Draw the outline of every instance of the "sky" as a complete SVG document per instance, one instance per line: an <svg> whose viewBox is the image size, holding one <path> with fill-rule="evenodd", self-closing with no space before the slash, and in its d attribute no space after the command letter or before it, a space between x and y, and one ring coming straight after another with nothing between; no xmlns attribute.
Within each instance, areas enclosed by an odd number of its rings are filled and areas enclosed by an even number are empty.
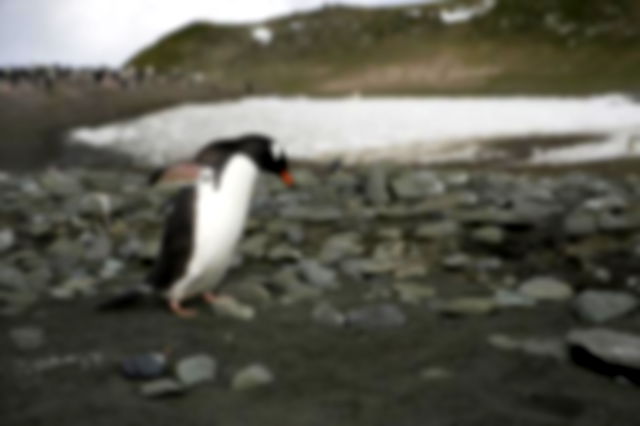
<svg viewBox="0 0 640 426"><path fill-rule="evenodd" d="M152 43L166 33L196 20L206 20L227 23L244 23L255 22L295 12L309 11L327 4L348 4L362 6L384 6L417 3L421 0L0 0L0 66L16 66L40 64L91 65L119 66L143 47Z"/></svg>

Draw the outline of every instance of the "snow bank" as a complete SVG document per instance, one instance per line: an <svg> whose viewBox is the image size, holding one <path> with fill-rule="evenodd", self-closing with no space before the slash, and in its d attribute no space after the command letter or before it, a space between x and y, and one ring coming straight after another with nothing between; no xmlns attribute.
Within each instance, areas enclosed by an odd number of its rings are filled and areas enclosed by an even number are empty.
<svg viewBox="0 0 640 426"><path fill-rule="evenodd" d="M448 25L463 23L467 22L475 18L486 14L492 10L497 4L497 0L481 0L479 3L471 6L458 7L450 9L444 9L440 10L440 18L442 22Z"/></svg>
<svg viewBox="0 0 640 426"><path fill-rule="evenodd" d="M592 133L610 135L640 135L640 106L623 96L609 95L583 98L526 97L482 98L360 98L320 99L263 97L208 104L182 106L151 114L141 118L99 127L76 129L69 135L72 141L97 146L110 147L152 164L159 164L192 156L197 149L213 139L253 132L269 134L278 140L292 157L311 159L340 157L346 161L363 161L380 158L391 158L425 162L439 159L473 155L481 141L498 138Z"/></svg>

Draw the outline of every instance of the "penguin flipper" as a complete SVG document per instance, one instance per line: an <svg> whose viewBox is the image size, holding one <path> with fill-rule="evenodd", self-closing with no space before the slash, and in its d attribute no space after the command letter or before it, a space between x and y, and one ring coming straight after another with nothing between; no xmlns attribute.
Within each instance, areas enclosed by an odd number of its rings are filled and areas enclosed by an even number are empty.
<svg viewBox="0 0 640 426"><path fill-rule="evenodd" d="M146 285L139 286L128 289L98 304L95 308L99 311L111 311L129 308L142 302L150 296L151 296L152 292L150 287Z"/></svg>

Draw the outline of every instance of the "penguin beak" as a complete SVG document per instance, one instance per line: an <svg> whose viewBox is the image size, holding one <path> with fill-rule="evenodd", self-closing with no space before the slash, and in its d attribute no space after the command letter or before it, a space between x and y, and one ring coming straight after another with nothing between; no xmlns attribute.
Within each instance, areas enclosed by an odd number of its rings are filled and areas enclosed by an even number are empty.
<svg viewBox="0 0 640 426"><path fill-rule="evenodd" d="M196 180L200 173L201 166L195 163L179 163L156 171L150 178L150 184L153 186L173 186L191 183Z"/></svg>
<svg viewBox="0 0 640 426"><path fill-rule="evenodd" d="M280 174L281 180L288 186L290 187L294 185L294 179L290 172L285 169L280 172Z"/></svg>

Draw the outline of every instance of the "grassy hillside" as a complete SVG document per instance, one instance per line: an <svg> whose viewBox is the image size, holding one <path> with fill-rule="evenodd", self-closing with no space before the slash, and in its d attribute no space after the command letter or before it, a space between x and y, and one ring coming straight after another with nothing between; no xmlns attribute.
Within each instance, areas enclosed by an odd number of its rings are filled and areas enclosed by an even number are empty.
<svg viewBox="0 0 640 426"><path fill-rule="evenodd" d="M203 72L227 86L252 88L259 91L304 92L323 94L358 92L369 93L579 93L615 90L640 90L640 2L636 0L500 0L490 9L491 0L451 0L440 4L381 9L333 7L309 14L291 16L257 25L231 26L196 23L172 33L134 57L130 62L138 67L150 65L163 70L177 68ZM443 18L458 8L477 7L483 4L490 10L466 23L447 24ZM270 43L261 43L253 36L257 27L268 28L274 36Z"/></svg>

